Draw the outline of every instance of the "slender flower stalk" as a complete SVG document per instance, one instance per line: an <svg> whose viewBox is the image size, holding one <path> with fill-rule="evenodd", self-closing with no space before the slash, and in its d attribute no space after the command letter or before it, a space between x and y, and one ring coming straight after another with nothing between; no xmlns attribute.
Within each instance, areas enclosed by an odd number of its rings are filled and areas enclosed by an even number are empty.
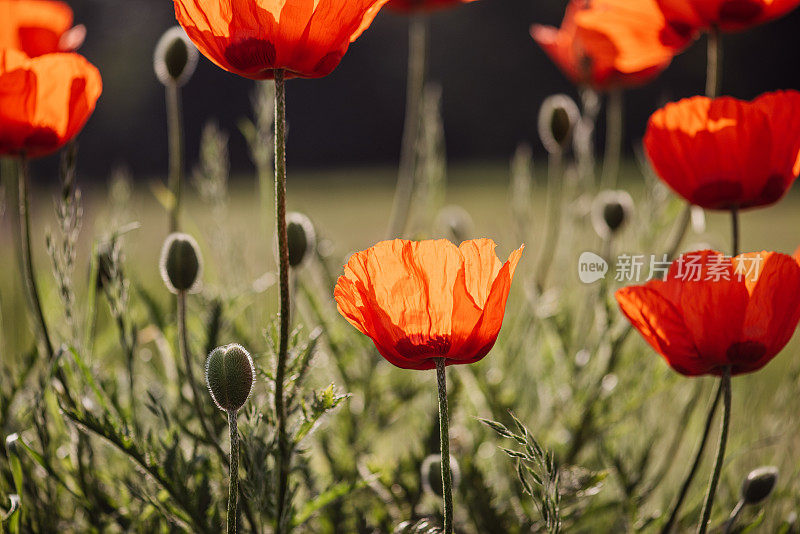
<svg viewBox="0 0 800 534"><path fill-rule="evenodd" d="M285 147L286 139L285 116L285 79L283 70L275 70L275 196L279 259L280 311L280 332L275 383L275 396L274 400L277 424L278 453L277 464L277 496L276 533L284 532L283 514L286 504L288 485L290 456L286 425L286 410L284 398L284 383L288 352L288 344L290 320L289 257L286 221L286 166Z"/></svg>
<svg viewBox="0 0 800 534"><path fill-rule="evenodd" d="M415 14L410 17L409 36L409 54L406 99L406 108L397 185L390 217L387 239L402 237L408 218L414 186L415 171L417 159L417 143L420 136L422 104L426 73L426 65L428 22L425 14Z"/></svg>
<svg viewBox="0 0 800 534"><path fill-rule="evenodd" d="M238 516L238 478L239 456L239 441L237 419L237 410L227 410L230 435L230 457L229 470L230 474L229 487L229 493L227 515L227 534L236 534L237 530Z"/></svg>
<svg viewBox="0 0 800 534"><path fill-rule="evenodd" d="M720 381L720 386L723 391L724 405L723 416L715 464L711 477L702 511L700 523L698 525L697 534L704 534L707 530L709 521L725 455L729 427L731 408L731 371L730 366L726 366Z"/></svg>
<svg viewBox="0 0 800 534"><path fill-rule="evenodd" d="M710 98L715 98L719 95L721 86L722 66L722 54L721 37L719 29L715 27L711 27L707 34L708 43L707 60L706 95Z"/></svg>
<svg viewBox="0 0 800 534"><path fill-rule="evenodd" d="M624 127L624 108L623 91L618 88L609 91L606 100L606 125L605 148L601 184L603 188L612 189L616 187L619 173L622 154Z"/></svg>
<svg viewBox="0 0 800 534"><path fill-rule="evenodd" d="M168 186L173 198L173 203L170 209L169 216L170 232L178 232L180 225L180 213L181 199L184 177L184 146L182 112L180 88L177 83L170 83L165 86L168 124L169 150L169 173Z"/></svg>
<svg viewBox="0 0 800 534"><path fill-rule="evenodd" d="M739 214L739 209L735 207L730 210L731 211L732 231L732 244L733 256L737 256L739 254L740 244L740 235Z"/></svg>
<svg viewBox="0 0 800 534"><path fill-rule="evenodd" d="M446 366L444 358L436 358L436 364L440 433L441 466L443 495L444 534L453 534L453 509L452 486L452 478L450 464L449 441L449 421L447 397L446 382Z"/></svg>
<svg viewBox="0 0 800 534"><path fill-rule="evenodd" d="M547 211L548 215L545 238L540 252L536 282L540 292L545 291L547 278L555 255L554 251L558 241L561 217L563 185L563 162L564 158L562 149L548 154L548 161Z"/></svg>
<svg viewBox="0 0 800 534"><path fill-rule="evenodd" d="M19 174L18 178L19 184L19 235L20 253L22 260L23 271L22 275L26 285L29 302L36 321L37 336L49 359L52 360L55 354L46 321L41 304L38 288L36 283L33 265L30 224L29 180L30 181L29 161L24 155L19 158Z"/></svg>
<svg viewBox="0 0 800 534"><path fill-rule="evenodd" d="M722 395L722 383L720 382L717 388L710 408L707 416L703 434L691 468L681 487L678 497L672 509L668 520L661 530L661 534L669 534L672 530L677 520L681 508L700 465L710 432L713 420Z"/></svg>
<svg viewBox="0 0 800 534"><path fill-rule="evenodd" d="M190 388L192 393L192 401L207 441L216 449L220 456L224 458L224 452L215 438L213 433L204 414L204 410L200 400L200 394L197 388L194 371L194 365L189 354L188 343L188 334L186 322L186 290L179 290L177 294L177 309L179 350L181 354Z"/></svg>

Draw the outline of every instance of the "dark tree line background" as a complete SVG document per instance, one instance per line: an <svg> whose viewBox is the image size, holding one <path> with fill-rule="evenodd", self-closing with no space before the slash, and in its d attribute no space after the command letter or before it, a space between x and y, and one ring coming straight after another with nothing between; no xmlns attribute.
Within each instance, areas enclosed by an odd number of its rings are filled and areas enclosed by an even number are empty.
<svg viewBox="0 0 800 534"><path fill-rule="evenodd" d="M531 23L560 24L566 2L562 0L481 0L430 16L429 79L440 82L449 161L480 160L505 160L520 141L530 141L536 150L541 150L536 134L536 117L541 101L548 95L560 91L576 96L575 90L528 35ZM352 46L339 67L327 79L293 80L288 84L289 160L293 168L396 164L398 157L404 107L407 48L407 18L384 8L370 28ZM161 33L176 22L171 0L68 0L75 12L75 21L86 25L89 33L81 52L100 68L105 87L95 113L79 139L81 147L80 167L86 175L103 179L114 166L125 165L137 176L164 175L167 165L164 91L152 72L152 52ZM749 99L764 91L785 88L800 88L800 9L785 18L740 34L725 34L723 93ZM251 82L220 69L201 56L197 72L183 90L188 163L196 160L201 128L211 118L230 133L233 170L250 169L245 141L237 131L237 120L250 114ZM626 93L626 133L629 143L642 137L648 115L662 102L703 92L705 71L705 42L701 37L651 84Z"/></svg>

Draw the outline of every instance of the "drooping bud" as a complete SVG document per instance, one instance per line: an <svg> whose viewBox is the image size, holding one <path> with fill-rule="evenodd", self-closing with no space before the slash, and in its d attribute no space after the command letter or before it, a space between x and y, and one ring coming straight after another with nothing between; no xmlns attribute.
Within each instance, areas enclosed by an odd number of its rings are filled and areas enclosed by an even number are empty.
<svg viewBox="0 0 800 534"><path fill-rule="evenodd" d="M156 47L153 60L155 75L164 86L171 85L182 86L190 79L196 67L198 60L198 51L181 26L174 26L166 31L159 40Z"/></svg>
<svg viewBox="0 0 800 534"><path fill-rule="evenodd" d="M633 214L634 205L632 197L626 191L620 191L606 190L599 193L592 204L592 212L591 217L593 226L598 235L603 239L607 239L622 229L630 220Z"/></svg>
<svg viewBox="0 0 800 534"><path fill-rule="evenodd" d="M291 212L287 214L287 234L289 258L289 263L291 267L295 268L299 266L310 257L316 246L316 234L312 221L305 215L298 212Z"/></svg>
<svg viewBox="0 0 800 534"><path fill-rule="evenodd" d="M743 482L741 490L741 497L745 504L752 505L760 503L770 495L776 484L778 475L778 471L777 467L771 466L766 466L755 469L749 473Z"/></svg>
<svg viewBox="0 0 800 534"><path fill-rule="evenodd" d="M472 217L463 207L455 205L452 205L443 207L439 212L436 219L436 226L442 233L446 237L458 245L462 242L471 238L474 230L474 223Z"/></svg>
<svg viewBox="0 0 800 534"><path fill-rule="evenodd" d="M237 343L215 348L209 355L206 364L206 382L213 401L220 410L235 413L243 406L251 394L255 381L255 371L253 361L246 349Z"/></svg>
<svg viewBox="0 0 800 534"><path fill-rule="evenodd" d="M441 457L437 454L433 454L424 459L420 469L423 490L439 497L443 497L441 463ZM456 459L451 454L450 459L450 463L452 484L454 488L458 486L460 482L460 468Z"/></svg>
<svg viewBox="0 0 800 534"><path fill-rule="evenodd" d="M544 147L551 155L563 152L568 146L571 141L573 129L580 118L580 111L573 99L564 94L556 94L545 99L540 109L538 124L539 136Z"/></svg>
<svg viewBox="0 0 800 534"><path fill-rule="evenodd" d="M202 263L199 248L194 238L187 234L179 233L172 233L167 237L162 248L160 259L160 270L163 281L169 290L176 294L182 291L192 292L197 289L202 269Z"/></svg>

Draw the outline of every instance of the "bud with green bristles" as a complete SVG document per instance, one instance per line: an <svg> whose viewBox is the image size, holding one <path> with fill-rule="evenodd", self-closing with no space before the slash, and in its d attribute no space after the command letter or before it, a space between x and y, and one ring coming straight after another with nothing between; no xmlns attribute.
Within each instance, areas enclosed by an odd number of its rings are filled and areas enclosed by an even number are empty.
<svg viewBox="0 0 800 534"><path fill-rule="evenodd" d="M634 206L632 197L626 191L621 191L606 190L600 192L595 199L592 205L592 211L591 218L593 227L599 236L604 239L608 239L622 229L630 220L633 214Z"/></svg>
<svg viewBox="0 0 800 534"><path fill-rule="evenodd" d="M202 270L202 263L198 244L191 235L180 233L172 233L167 237L162 248L159 265L162 278L166 286L172 293L187 292L193 292L197 290Z"/></svg>
<svg viewBox="0 0 800 534"><path fill-rule="evenodd" d="M198 60L198 51L180 26L174 26L165 32L159 40L155 50L153 61L155 73L160 82L165 86L174 85L179 87L185 84L191 77L196 67Z"/></svg>
<svg viewBox="0 0 800 534"><path fill-rule="evenodd" d="M246 349L237 343L215 348L209 355L206 364L206 381L208 389L214 402L220 410L235 414L245 403L251 394L255 381L255 371L253 361Z"/></svg>
<svg viewBox="0 0 800 534"><path fill-rule="evenodd" d="M573 99L564 94L556 94L545 99L540 109L538 124L538 130L541 141L548 153L553 154L559 154L565 151L571 141L574 128L580 118L580 111Z"/></svg>
<svg viewBox="0 0 800 534"><path fill-rule="evenodd" d="M316 245L316 234L313 223L306 215L298 212L291 212L286 215L287 227L287 235L289 258L289 264L292 268L296 268L303 264L311 255L315 249Z"/></svg>

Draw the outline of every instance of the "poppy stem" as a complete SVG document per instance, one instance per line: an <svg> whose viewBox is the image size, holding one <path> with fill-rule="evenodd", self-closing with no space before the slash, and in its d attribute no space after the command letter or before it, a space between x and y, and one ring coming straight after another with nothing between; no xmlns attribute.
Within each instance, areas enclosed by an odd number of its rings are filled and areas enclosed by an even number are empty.
<svg viewBox="0 0 800 534"><path fill-rule="evenodd" d="M564 185L562 178L564 174L563 167L564 156L562 149L548 155L547 199L546 203L547 217L545 238L539 256L536 284L540 293L544 292L548 275L555 255L555 248L557 247L560 228L562 200Z"/></svg>
<svg viewBox="0 0 800 534"><path fill-rule="evenodd" d="M453 530L453 510L452 487L452 478L450 466L449 439L449 422L446 383L446 369L445 358L436 358L436 367L438 391L438 397L440 432L441 465L444 508L443 512L444 518L443 534L452 534Z"/></svg>
<svg viewBox="0 0 800 534"><path fill-rule="evenodd" d="M286 169L285 146L286 139L285 116L285 80L283 70L276 70L274 75L275 89L275 187L276 219L279 250L280 318L279 346L275 379L275 396L274 400L276 416L278 448L277 469L276 533L285 532L284 518L286 505L289 471L289 445L286 433L286 410L284 400L284 386L288 349L290 313L289 266L288 240L286 222Z"/></svg>
<svg viewBox="0 0 800 534"><path fill-rule="evenodd" d="M714 398L708 413L702 437L691 468L682 486L667 522L661 529L661 534L669 534L677 521L678 515L693 480L698 470L707 443L714 417L722 395L723 386L721 380L718 384Z"/></svg>
<svg viewBox="0 0 800 534"><path fill-rule="evenodd" d="M669 261L672 261L676 255L687 232L691 221L691 215L692 205L686 202L679 218L679 222L671 243L667 250L667 257Z"/></svg>
<svg viewBox="0 0 800 534"><path fill-rule="evenodd" d="M227 516L227 534L236 534L237 530L238 516L238 478L239 456L239 441L237 419L237 412L231 409L228 413L228 417L230 436L230 454L229 471L230 475L229 486L229 492Z"/></svg>
<svg viewBox="0 0 800 534"><path fill-rule="evenodd" d="M609 91L606 100L606 125L605 148L601 183L604 188L611 189L616 188L619 172L622 153L624 126L624 102L622 90L617 88Z"/></svg>
<svg viewBox="0 0 800 534"><path fill-rule="evenodd" d="M168 184L173 203L169 210L169 216L170 232L176 232L179 228L180 206L184 169L183 171L184 148L180 90L177 84L169 82L166 86L166 101L168 125L169 149L169 173Z"/></svg>
<svg viewBox="0 0 800 534"><path fill-rule="evenodd" d="M427 35L427 19L425 15L418 14L411 16L409 30L409 51L405 116L398 177L391 213L387 237L389 239L402 237L408 218L414 186L415 171L417 159L417 142L420 136L421 112L426 73Z"/></svg>
<svg viewBox="0 0 800 534"><path fill-rule="evenodd" d="M710 98L716 98L720 94L722 71L722 57L721 34L717 27L713 26L708 30L707 37L707 42L708 46L707 55L706 96Z"/></svg>
<svg viewBox="0 0 800 534"><path fill-rule="evenodd" d="M736 207L731 208L732 226L732 248L734 257L738 255L740 247L739 245L740 241L739 209Z"/></svg>
<svg viewBox="0 0 800 534"><path fill-rule="evenodd" d="M52 361L55 354L42 308L38 288L36 283L33 265L30 224L30 214L29 189L30 172L28 159L24 155L19 158L19 174L18 178L19 194L19 240L23 271L22 275L26 286L30 305L35 316L36 326L40 343L44 348L50 361Z"/></svg>
<svg viewBox="0 0 800 534"><path fill-rule="evenodd" d="M182 290L177 293L177 303L178 343L186 374L186 378L189 383L192 395L192 402L203 431L209 444L216 449L221 458L225 457L224 452L217 441L205 417L200 395L197 388L194 371L194 365L189 354L188 341L188 334L186 322L186 291Z"/></svg>
<svg viewBox="0 0 800 534"><path fill-rule="evenodd" d="M708 489L702 511L700 523L698 525L697 534L705 534L707 529L720 476L724 459L727 442L730 419L731 407L731 371L730 366L726 366L723 371L723 374L720 380L720 386L723 390L724 408L718 447L714 469L710 480Z"/></svg>

